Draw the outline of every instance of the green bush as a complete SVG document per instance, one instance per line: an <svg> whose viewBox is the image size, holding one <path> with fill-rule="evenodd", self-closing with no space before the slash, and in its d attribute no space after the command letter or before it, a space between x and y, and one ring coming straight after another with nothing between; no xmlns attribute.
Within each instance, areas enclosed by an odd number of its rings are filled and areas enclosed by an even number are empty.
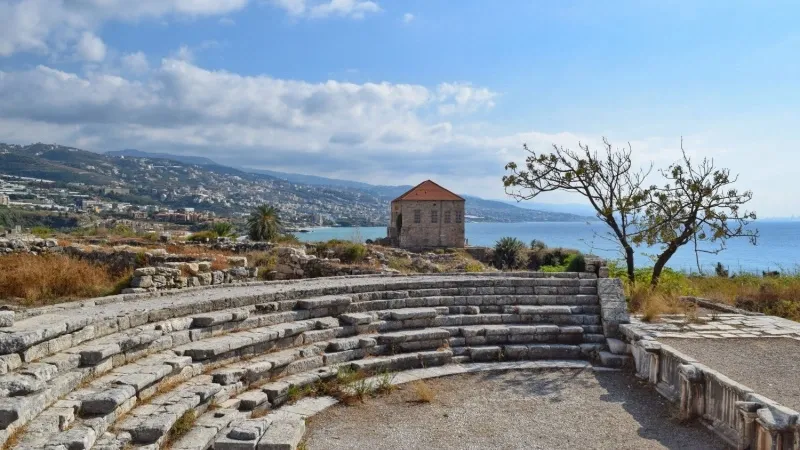
<svg viewBox="0 0 800 450"><path fill-rule="evenodd" d="M518 239L513 237L504 237L497 241L494 250L494 262L496 267L501 270L506 269L512 270L521 268L526 263L524 259L526 247L524 243Z"/></svg>
<svg viewBox="0 0 800 450"><path fill-rule="evenodd" d="M464 271L470 273L474 273L486 271L484 267L480 262L476 261L472 261L467 263L464 267Z"/></svg>
<svg viewBox="0 0 800 450"><path fill-rule="evenodd" d="M130 227L122 224L118 224L108 231L109 234L115 236L128 237L128 238L136 236L136 232Z"/></svg>
<svg viewBox="0 0 800 450"><path fill-rule="evenodd" d="M586 263L584 255L577 253L579 254L571 255L567 256L566 263L565 272L584 272L586 269Z"/></svg>
<svg viewBox="0 0 800 450"><path fill-rule="evenodd" d="M40 238L45 238L49 237L53 235L54 231L48 227L42 226L36 226L31 229L31 234L32 234Z"/></svg>
<svg viewBox="0 0 800 450"><path fill-rule="evenodd" d="M217 238L217 234L213 231L207 231L202 231L194 233L186 239L189 241L192 242L209 242Z"/></svg>
<svg viewBox="0 0 800 450"><path fill-rule="evenodd" d="M212 231L219 237L226 237L235 235L235 230L233 224L226 222L215 222L208 231Z"/></svg>
<svg viewBox="0 0 800 450"><path fill-rule="evenodd" d="M546 244L542 241L535 239L533 239L530 244L530 248L533 250L542 250L547 249L547 248Z"/></svg>
<svg viewBox="0 0 800 450"><path fill-rule="evenodd" d="M365 245L356 243L357 244L350 244L345 247L344 248L340 257L343 262L350 263L357 263L363 261L367 253L367 249Z"/></svg>
<svg viewBox="0 0 800 450"><path fill-rule="evenodd" d="M284 244L292 244L297 245L302 244L298 237L290 233L286 233L278 236L274 241L275 243Z"/></svg>
<svg viewBox="0 0 800 450"><path fill-rule="evenodd" d="M545 267L566 267L569 258L580 253L576 250L560 248L544 248L538 247L529 251L527 257L527 268L534 271L541 270ZM553 272L558 270L549 270Z"/></svg>

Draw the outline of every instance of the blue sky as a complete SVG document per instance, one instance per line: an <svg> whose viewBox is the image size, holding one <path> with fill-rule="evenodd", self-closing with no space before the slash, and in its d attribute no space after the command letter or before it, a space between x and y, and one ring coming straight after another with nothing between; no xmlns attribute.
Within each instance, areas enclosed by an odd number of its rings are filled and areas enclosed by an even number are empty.
<svg viewBox="0 0 800 450"><path fill-rule="evenodd" d="M763 217L800 214L794 179L800 114L800 32L795 24L800 8L795 2L719 1L631 1L323 0L0 0L0 137L4 142L55 142L98 151L132 148L207 156L223 163L338 177L384 184L408 184L431 177L458 191L490 198L502 198L501 178L505 161L521 159L523 142L541 151L554 144L576 147L579 141L597 144L604 135L620 145L630 142L638 162L665 165L677 158L681 135L691 156L708 157L740 174L740 187L755 191L753 206ZM542 200L552 202L573 202L579 200L556 194Z"/></svg>

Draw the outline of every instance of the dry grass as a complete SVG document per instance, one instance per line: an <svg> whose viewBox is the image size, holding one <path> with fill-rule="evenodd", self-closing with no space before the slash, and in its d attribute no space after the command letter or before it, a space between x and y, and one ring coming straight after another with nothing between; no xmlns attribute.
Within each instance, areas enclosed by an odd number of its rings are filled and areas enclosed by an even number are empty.
<svg viewBox="0 0 800 450"><path fill-rule="evenodd" d="M36 306L57 303L82 298L87 298L114 294L126 287L131 273L115 274L105 267L62 255L41 255L17 254L0 257L0 298L7 302L20 304L26 306Z"/></svg>
<svg viewBox="0 0 800 450"><path fill-rule="evenodd" d="M651 317L669 313L685 313L686 304L677 300L680 296L691 296L704 298L732 305L746 310L779 316L794 320L800 320L800 273L784 273L777 277L763 276L755 274L737 274L731 277L691 275L666 269L655 292L650 289L650 269L636 269L637 284L633 285L626 280L625 288L630 310ZM621 268L612 266L612 277L626 278Z"/></svg>
<svg viewBox="0 0 800 450"><path fill-rule="evenodd" d="M22 426L11 432L8 436L5 442L2 447L2 450L8 450L16 447L18 444L21 438L26 432L26 426Z"/></svg>
<svg viewBox="0 0 800 450"><path fill-rule="evenodd" d="M412 383L412 388L414 392L415 398L415 402L420 403L428 403L432 402L435 398L435 392L425 381L420 380Z"/></svg>
<svg viewBox="0 0 800 450"><path fill-rule="evenodd" d="M196 414L194 409L189 409L173 424L168 433L166 448L170 448L172 444L188 433L191 429L196 420Z"/></svg>

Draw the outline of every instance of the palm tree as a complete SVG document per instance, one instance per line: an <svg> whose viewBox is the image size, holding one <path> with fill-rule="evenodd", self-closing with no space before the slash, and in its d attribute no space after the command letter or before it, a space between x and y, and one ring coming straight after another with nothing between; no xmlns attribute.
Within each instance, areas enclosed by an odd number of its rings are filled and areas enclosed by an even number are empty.
<svg viewBox="0 0 800 450"><path fill-rule="evenodd" d="M217 222L212 225L211 230L219 237L226 237L234 235L234 228L232 224L228 222Z"/></svg>
<svg viewBox="0 0 800 450"><path fill-rule="evenodd" d="M282 225L277 211L274 207L266 205L261 205L252 211L247 221L250 239L257 241L270 241L275 239L281 234Z"/></svg>

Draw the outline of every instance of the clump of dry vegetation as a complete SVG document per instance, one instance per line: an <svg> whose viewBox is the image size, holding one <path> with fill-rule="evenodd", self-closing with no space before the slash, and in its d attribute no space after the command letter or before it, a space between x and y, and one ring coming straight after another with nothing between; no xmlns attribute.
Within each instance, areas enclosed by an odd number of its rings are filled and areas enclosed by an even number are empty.
<svg viewBox="0 0 800 450"><path fill-rule="evenodd" d="M432 402L435 398L435 392L428 384L421 380L420 380L413 383L412 386L417 403L428 403Z"/></svg>
<svg viewBox="0 0 800 450"><path fill-rule="evenodd" d="M695 314L693 305L679 300L680 296L691 296L705 298L738 307L746 310L783 317L793 320L800 320L800 273L784 273L777 276L768 276L746 273L742 273L731 276L709 275L693 275L667 269L661 274L660 281L656 289L650 286L650 269L641 269L636 271L636 284L625 281L625 289L630 312L642 314L643 320L655 320L663 314L685 314L689 316ZM626 279L621 269L611 264L611 276Z"/></svg>
<svg viewBox="0 0 800 450"><path fill-rule="evenodd" d="M30 306L46 305L70 300L115 294L127 287L132 272L116 273L105 267L63 255L43 255L15 254L0 257L0 298L7 302Z"/></svg>
<svg viewBox="0 0 800 450"><path fill-rule="evenodd" d="M167 447L169 448L173 442L175 442L185 435L190 431L196 420L196 414L194 409L189 409L176 421L168 432Z"/></svg>

